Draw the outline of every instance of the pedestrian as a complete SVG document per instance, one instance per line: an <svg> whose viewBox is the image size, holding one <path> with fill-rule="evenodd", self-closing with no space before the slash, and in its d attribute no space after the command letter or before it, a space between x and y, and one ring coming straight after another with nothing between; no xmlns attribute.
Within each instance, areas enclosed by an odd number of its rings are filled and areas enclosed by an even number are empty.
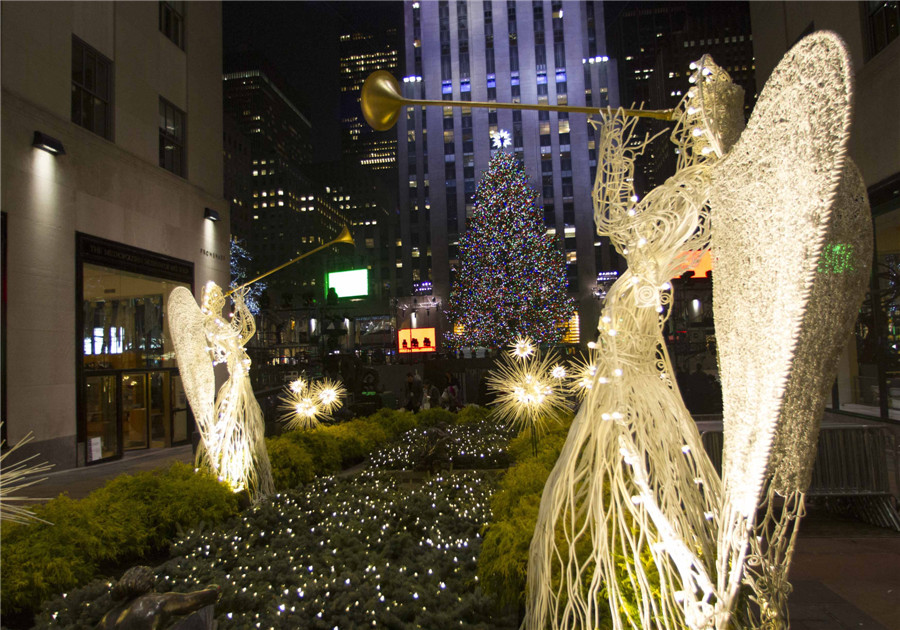
<svg viewBox="0 0 900 630"><path fill-rule="evenodd" d="M446 386L441 396L441 406L449 411L454 412L461 407L459 399L458 388L450 372L446 372Z"/></svg>
<svg viewBox="0 0 900 630"><path fill-rule="evenodd" d="M422 382L418 375L408 371L407 376L406 396L407 398L405 408L413 413L418 412L422 404L423 390Z"/></svg>
<svg viewBox="0 0 900 630"><path fill-rule="evenodd" d="M441 393L435 384L429 380L426 380L424 384L424 395L422 407L425 409L441 407L440 399Z"/></svg>

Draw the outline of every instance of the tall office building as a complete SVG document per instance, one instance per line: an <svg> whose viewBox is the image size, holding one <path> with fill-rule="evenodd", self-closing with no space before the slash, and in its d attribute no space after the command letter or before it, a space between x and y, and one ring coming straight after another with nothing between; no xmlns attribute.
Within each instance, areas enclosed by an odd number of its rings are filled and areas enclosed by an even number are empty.
<svg viewBox="0 0 900 630"><path fill-rule="evenodd" d="M235 119L240 130L250 141L250 198L245 202L250 219L248 231L233 234L243 239L252 258L250 276L256 276L334 238L348 221L346 213L334 199L331 191L310 179L303 171L303 166L311 161L311 129L309 121L264 70L244 69L224 74L224 112ZM321 290L325 269L325 257L317 256L286 268L267 279L268 304L272 306L289 305L300 300L303 293Z"/></svg>
<svg viewBox="0 0 900 630"><path fill-rule="evenodd" d="M251 194L252 184L250 148L250 137L242 133L235 119L229 115L224 115L223 120L223 151L224 173L224 194L230 205L231 235L246 234L252 229L252 198Z"/></svg>
<svg viewBox="0 0 900 630"><path fill-rule="evenodd" d="M566 256L569 290L577 299L581 341L593 340L600 304L593 296L599 272L608 271L615 263L608 240L596 237L591 197L596 158L594 132L584 114L466 108L407 106L398 120L398 154L401 257L396 260L398 279L407 293L432 294L441 301L447 300L458 261L458 242L474 207L474 192L493 152L491 132L508 131L514 153L541 196L546 228L557 236ZM402 87L409 98L535 103L605 107L618 105L615 69L607 53L602 2L441 0L437 2L407 2L404 7L406 76Z"/></svg>
<svg viewBox="0 0 900 630"><path fill-rule="evenodd" d="M607 3L607 31L611 53L618 61L620 94L623 105L642 105L647 109L665 109L673 107L682 99L691 73L689 65L705 54L710 54L718 65L728 71L733 81L745 90L745 113L748 118L756 98L755 64L751 31L749 2L734 2L658 1L633 3ZM667 132L652 143L636 165L637 189L642 193L649 191L674 173L675 157ZM652 133L672 126L661 122L641 121L642 127Z"/></svg>
<svg viewBox="0 0 900 630"><path fill-rule="evenodd" d="M375 33L358 30L340 35L340 70L342 153L345 157L352 156L361 164L374 172L392 171L396 166L397 139L393 131L376 131L367 125L361 113L359 97L361 88L366 78L374 71L384 70L396 75L398 71L400 38L397 27ZM392 184L395 178L391 177Z"/></svg>
<svg viewBox="0 0 900 630"><path fill-rule="evenodd" d="M317 163L304 168L304 172L316 181L328 184L333 200L348 219L348 226L355 242L355 248L341 247L337 253L329 257L329 268L334 271L367 268L369 285L366 304L355 304L355 311L385 310L387 298L397 294L392 282L395 251L393 239L393 221L395 217L394 191L388 191L378 176L370 172L351 157L337 162Z"/></svg>

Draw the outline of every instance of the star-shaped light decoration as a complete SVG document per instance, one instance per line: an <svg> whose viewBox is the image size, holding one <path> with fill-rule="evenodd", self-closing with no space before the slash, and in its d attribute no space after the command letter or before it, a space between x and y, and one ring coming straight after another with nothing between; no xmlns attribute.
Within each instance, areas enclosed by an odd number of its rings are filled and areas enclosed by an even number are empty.
<svg viewBox="0 0 900 630"><path fill-rule="evenodd" d="M490 135L492 140L493 147L497 149L502 149L508 147L512 144L512 140L510 134L507 130L501 129L498 131L491 131Z"/></svg>
<svg viewBox="0 0 900 630"><path fill-rule="evenodd" d="M326 378L316 382L309 382L299 379L290 383L284 396L280 398L282 403L281 407L285 412L281 419L288 424L288 429L306 429L313 428L318 425L321 419L325 419L342 406L342 400L346 391L340 382L334 381Z"/></svg>
<svg viewBox="0 0 900 630"><path fill-rule="evenodd" d="M488 376L488 388L495 393L494 414L502 422L519 430L530 429L535 440L545 424L557 419L559 415L567 409L563 386L559 380L551 376L551 369L558 359L553 354L543 357L533 351L534 357L514 358L513 353L506 356Z"/></svg>
<svg viewBox="0 0 900 630"><path fill-rule="evenodd" d="M527 336L521 336L516 338L515 342L512 346L510 353L514 358L521 359L525 359L531 356L535 351L535 343Z"/></svg>

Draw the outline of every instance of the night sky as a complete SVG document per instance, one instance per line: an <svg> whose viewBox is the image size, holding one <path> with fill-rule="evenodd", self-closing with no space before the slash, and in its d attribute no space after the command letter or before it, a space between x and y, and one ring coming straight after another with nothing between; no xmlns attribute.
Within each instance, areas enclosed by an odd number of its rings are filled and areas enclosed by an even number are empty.
<svg viewBox="0 0 900 630"><path fill-rule="evenodd" d="M287 84L287 93L310 119L313 126L313 140L316 160L334 160L340 158L339 99L338 73L339 69L338 36L360 26L382 28L393 26L402 27L402 2L349 2L339 1L248 2L225 1L223 5L223 54L225 71L232 70L241 59L266 60L276 71L275 81Z"/></svg>

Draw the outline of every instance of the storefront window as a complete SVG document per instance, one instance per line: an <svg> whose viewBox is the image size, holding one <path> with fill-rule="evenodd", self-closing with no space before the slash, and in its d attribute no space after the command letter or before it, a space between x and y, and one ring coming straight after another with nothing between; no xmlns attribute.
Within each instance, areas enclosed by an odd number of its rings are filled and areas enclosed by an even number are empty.
<svg viewBox="0 0 900 630"><path fill-rule="evenodd" d="M94 461L115 456L118 452L117 407L116 383L115 375L86 376L85 390L87 425L87 461Z"/></svg>
<svg viewBox="0 0 900 630"><path fill-rule="evenodd" d="M179 285L191 289L193 270L192 264L79 234L81 305L79 343L81 358L83 423L81 433L87 463L120 456L127 450L166 447L188 441L192 428L188 407L179 375L166 319L168 295Z"/></svg>
<svg viewBox="0 0 900 630"><path fill-rule="evenodd" d="M836 395L829 406L833 408L836 401L841 411L871 416L882 416L886 410L889 418L900 419L900 209L875 216L875 264L874 277L861 308L853 334L839 362Z"/></svg>
<svg viewBox="0 0 900 630"><path fill-rule="evenodd" d="M175 286L188 286L183 283L174 282L89 264L84 264L84 303L83 350L84 362L86 369L124 369L142 367L176 367L171 341L164 336L164 303Z"/></svg>

